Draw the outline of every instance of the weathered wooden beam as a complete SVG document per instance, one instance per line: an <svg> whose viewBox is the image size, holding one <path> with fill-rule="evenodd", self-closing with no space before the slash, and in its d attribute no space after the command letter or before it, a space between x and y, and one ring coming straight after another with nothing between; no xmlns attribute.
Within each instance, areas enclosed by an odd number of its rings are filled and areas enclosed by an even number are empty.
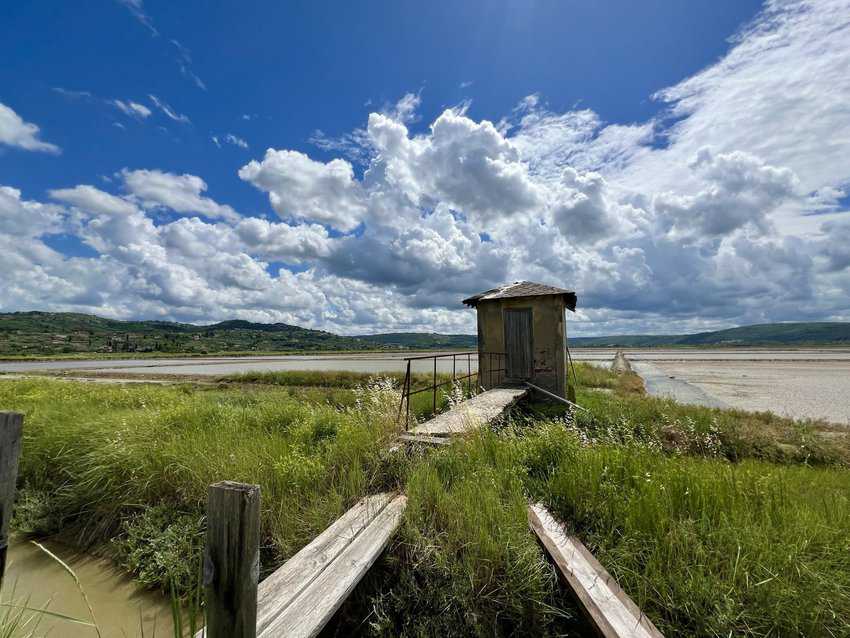
<svg viewBox="0 0 850 638"><path fill-rule="evenodd" d="M398 437L398 439L407 443L415 443L439 446L451 445L451 441L449 438L445 437L422 435L410 434L403 434Z"/></svg>
<svg viewBox="0 0 850 638"><path fill-rule="evenodd" d="M0 412L0 584L1 586L5 570L9 536L8 531L15 500L17 475L22 436L23 414L10 412Z"/></svg>
<svg viewBox="0 0 850 638"><path fill-rule="evenodd" d="M365 497L333 523L311 542L294 555L284 564L260 583L258 593L257 633L261 636L275 618L281 614L318 576L372 521L392 500L392 495L386 493Z"/></svg>
<svg viewBox="0 0 850 638"><path fill-rule="evenodd" d="M460 403L447 412L442 413L412 429L411 433L419 435L460 435L470 431L499 417L520 400L529 394L529 390L524 387L497 387L483 392Z"/></svg>
<svg viewBox="0 0 850 638"><path fill-rule="evenodd" d="M367 517L369 522L353 536L348 535L344 548L320 570L308 574L309 583L288 600L286 591L279 592L278 599L280 603L279 610L259 634L259 638L313 638L317 636L372 565L386 546L401 520L406 504L406 497L402 495L394 498L374 516Z"/></svg>
<svg viewBox="0 0 850 638"><path fill-rule="evenodd" d="M256 638L258 577L259 573L260 509L260 486L225 481L211 485L208 491L206 544L204 559L204 576L207 624L203 634L208 638Z"/></svg>
<svg viewBox="0 0 850 638"><path fill-rule="evenodd" d="M562 527L542 505L529 505L529 524L554 562L561 575L573 591L581 606L597 633L604 638L664 638L662 634L644 614L577 537L567 535Z"/></svg>

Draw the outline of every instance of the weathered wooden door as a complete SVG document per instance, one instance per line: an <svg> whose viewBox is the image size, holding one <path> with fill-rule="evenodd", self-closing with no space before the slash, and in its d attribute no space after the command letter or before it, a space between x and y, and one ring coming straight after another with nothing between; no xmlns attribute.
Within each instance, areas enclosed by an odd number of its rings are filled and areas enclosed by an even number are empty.
<svg viewBox="0 0 850 638"><path fill-rule="evenodd" d="M533 348L532 343L532 309L510 309L504 311L505 344L506 360L506 377L512 379L529 379L532 375Z"/></svg>

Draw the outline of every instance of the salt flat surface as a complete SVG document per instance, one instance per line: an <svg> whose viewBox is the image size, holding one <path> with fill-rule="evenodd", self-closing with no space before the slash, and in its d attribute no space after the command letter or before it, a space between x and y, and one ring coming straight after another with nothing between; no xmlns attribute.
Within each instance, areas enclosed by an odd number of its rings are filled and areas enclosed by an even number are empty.
<svg viewBox="0 0 850 638"><path fill-rule="evenodd" d="M715 404L752 411L770 411L779 415L800 419L813 418L850 426L850 360L841 361L826 359L819 361L810 360L794 361L785 360L759 361L734 360L722 361L655 361L650 364L637 362L634 368L640 374L646 373L647 387L650 393L671 396L680 401L708 405ZM659 373L669 381L667 385L656 377Z"/></svg>
<svg viewBox="0 0 850 638"><path fill-rule="evenodd" d="M729 407L729 405L717 397L710 394L700 387L686 380L687 375L674 375L668 370L654 363L643 361L631 361L632 370L643 378L646 390L650 395L671 398L680 403L722 408ZM684 365L691 366L696 364L690 363Z"/></svg>
<svg viewBox="0 0 850 638"><path fill-rule="evenodd" d="M333 370L363 372L399 372L405 369L404 357L438 354L438 352L406 352L296 355L279 355L239 357L189 357L185 358L27 361L0 361L0 372L21 373L52 370L79 370L103 371L132 374L221 375L252 371L311 370ZM850 348L788 349L727 348L721 349L623 349L630 361L664 362L731 361L850 361ZM595 362L605 366L612 361L617 349L604 349L570 348L573 360ZM467 364L466 352L456 358L457 373L477 370L477 354L472 353ZM433 361L413 362L413 372L433 372ZM452 372L452 358L438 359L438 372Z"/></svg>
<svg viewBox="0 0 850 638"><path fill-rule="evenodd" d="M850 425L850 348L745 348L668 349L623 349L637 371L645 378L650 393L670 396L680 401L715 406L726 406L749 410L766 410L797 418L820 418L836 423ZM373 353L146 359L0 362L0 372L24 374L39 371L82 370L131 376L142 374L203 375L217 376L250 371L308 370L335 370L374 373L403 372L406 366L405 357L435 352ZM609 366L617 349L591 349L571 348L573 360ZM477 371L477 355L464 355L456 358L457 374ZM433 361L414 362L412 371L422 373L433 373ZM452 359L438 359L438 372L452 373Z"/></svg>
<svg viewBox="0 0 850 638"><path fill-rule="evenodd" d="M365 372L403 372L406 367L405 357L439 354L439 352L410 352L294 355L282 355L238 357L207 357L87 360L19 361L0 361L0 372L17 373L44 371L79 370L128 374L221 375L252 371L276 371L311 370ZM466 353L456 356L455 366L458 374L477 370L477 354L470 354L468 363ZM433 359L412 362L412 372L433 372ZM438 359L438 372L451 372L453 366L452 357Z"/></svg>

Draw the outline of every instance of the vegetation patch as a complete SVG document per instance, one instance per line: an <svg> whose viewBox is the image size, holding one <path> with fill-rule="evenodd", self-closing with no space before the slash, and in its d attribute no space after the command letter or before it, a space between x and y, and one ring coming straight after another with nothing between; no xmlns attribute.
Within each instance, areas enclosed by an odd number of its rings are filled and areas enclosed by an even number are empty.
<svg viewBox="0 0 850 638"><path fill-rule="evenodd" d="M364 494L403 489L410 502L401 527L386 553L342 608L330 634L375 636L580 636L587 632L569 597L527 527L526 504L540 500L575 531L661 630L672 636L837 636L850 634L850 476L841 444L820 438L817 425L764 415L682 406L642 395L639 379L580 364L578 402L590 411L571 414L552 404L530 404L499 424L444 449L408 453L388 451L398 431L398 379L371 380L347 375L291 375L220 386L102 385L48 379L0 381L0 406L26 412L16 527L35 536L62 533L80 547L112 548L118 561L147 585L189 593L196 583L207 485L224 478L262 485L262 576L303 547ZM457 401L461 391L441 395L441 402Z"/></svg>

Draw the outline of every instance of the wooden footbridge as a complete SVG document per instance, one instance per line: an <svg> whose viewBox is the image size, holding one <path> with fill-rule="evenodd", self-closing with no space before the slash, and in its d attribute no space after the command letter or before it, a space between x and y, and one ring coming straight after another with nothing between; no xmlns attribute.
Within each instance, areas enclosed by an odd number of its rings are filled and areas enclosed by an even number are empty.
<svg viewBox="0 0 850 638"><path fill-rule="evenodd" d="M255 539L259 523L259 487L224 482L210 486L207 543L204 574L207 594L207 626L195 638L278 638L311 638L318 635L383 551L402 520L407 501L404 495L386 493L365 497L271 575L257 585L258 545L243 548L239 539ZM529 505L529 524L597 633L605 638L664 638L576 536L570 536L542 505ZM450 445L454 437L462 436L501 417L514 405L539 388L527 384L502 386L481 392L399 436L401 444ZM238 496L227 509L219 510L222 492ZM251 531L244 530L244 513L255 511ZM224 561L231 566L235 560L242 563L242 569L216 567ZM578 408L573 402L554 397Z"/></svg>
<svg viewBox="0 0 850 638"><path fill-rule="evenodd" d="M405 495L388 493L365 497L267 578L259 582L260 511L260 486L225 481L211 485L208 492L206 541L203 573L207 624L195 638L312 638L320 633L386 547L401 522L407 503ZM529 524L597 633L605 638L664 638L576 537L570 536L542 505L529 505ZM468 399L401 436L402 442L450 445L452 439L496 419L538 387L526 385L496 387ZM22 415L0 412L0 583L5 561L5 542L14 495L23 420Z"/></svg>

